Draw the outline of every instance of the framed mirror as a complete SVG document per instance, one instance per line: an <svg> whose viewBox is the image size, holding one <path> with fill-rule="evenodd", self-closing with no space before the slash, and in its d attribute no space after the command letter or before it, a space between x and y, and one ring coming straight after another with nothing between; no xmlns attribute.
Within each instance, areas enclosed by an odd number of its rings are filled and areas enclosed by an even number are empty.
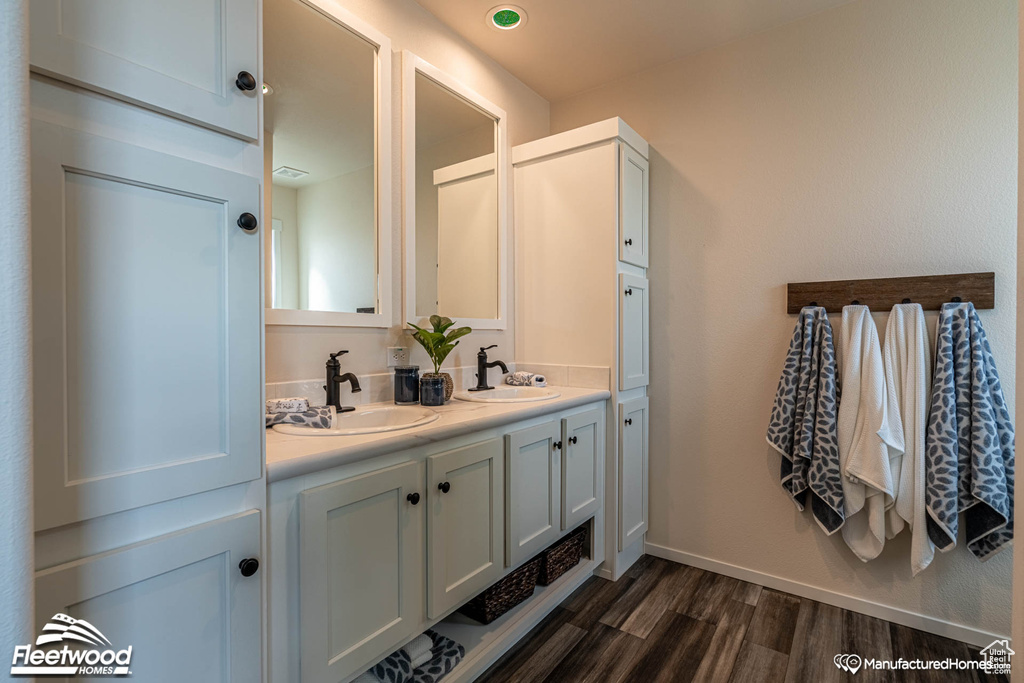
<svg viewBox="0 0 1024 683"><path fill-rule="evenodd" d="M507 192L508 173L507 124L505 112L469 88L410 52L403 52L403 194L405 250L405 322L419 323L434 314L446 316L477 329L505 329L507 324Z"/></svg>
<svg viewBox="0 0 1024 683"><path fill-rule="evenodd" d="M271 230L265 232L265 323L272 325L300 325L386 327L391 326L391 46L386 37L329 0L264 0L264 119L265 215L271 217Z"/></svg>

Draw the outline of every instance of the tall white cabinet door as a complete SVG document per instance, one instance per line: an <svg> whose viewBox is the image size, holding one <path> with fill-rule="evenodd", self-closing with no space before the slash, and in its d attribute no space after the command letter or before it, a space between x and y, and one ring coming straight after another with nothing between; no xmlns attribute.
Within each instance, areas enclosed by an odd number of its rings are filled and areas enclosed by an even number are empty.
<svg viewBox="0 0 1024 683"><path fill-rule="evenodd" d="M423 511L425 506L422 463L409 463L304 491L301 495L300 521L301 667L304 681L338 681L375 663L381 652L386 652L415 633L423 619Z"/></svg>
<svg viewBox="0 0 1024 683"><path fill-rule="evenodd" d="M649 382L649 285L648 279L628 274L619 274L619 323L620 327L619 342L619 389L623 391L634 388L647 386Z"/></svg>
<svg viewBox="0 0 1024 683"><path fill-rule="evenodd" d="M648 524L648 464L649 400L647 396L619 403L619 410L619 548L620 552L630 546L646 532Z"/></svg>
<svg viewBox="0 0 1024 683"><path fill-rule="evenodd" d="M428 514L428 613L431 618L436 618L473 597L500 577L503 570L504 488L502 443L498 438L428 457L427 485L429 509Z"/></svg>
<svg viewBox="0 0 1024 683"><path fill-rule="evenodd" d="M561 452L562 446L560 422L554 421L506 435L506 562L508 566L516 566L541 551L558 537L561 526Z"/></svg>
<svg viewBox="0 0 1024 683"><path fill-rule="evenodd" d="M66 619L53 618L59 614L88 622L105 636L115 651L132 647L129 669L133 680L173 683L248 683L261 680L261 574L242 575L242 559L260 559L260 512L253 510L117 550L41 571L36 574L36 620L39 630L50 621L67 624Z"/></svg>
<svg viewBox="0 0 1024 683"><path fill-rule="evenodd" d="M619 224L620 228L619 257L621 261L646 268L649 262L648 225L649 189L649 165L647 160L635 150L625 143L620 143L620 209Z"/></svg>
<svg viewBox="0 0 1024 683"><path fill-rule="evenodd" d="M35 522L40 530L258 478L262 471L263 412L261 404L260 237L237 226L242 212L259 216L259 183L255 178L37 121L32 123L32 171Z"/></svg>
<svg viewBox="0 0 1024 683"><path fill-rule="evenodd" d="M132 0L31 0L30 7L30 62L33 70L234 135L255 140L258 136L258 94L261 83L258 70L258 0L179 0L161 2ZM235 84L243 70L253 76L253 90L243 90Z"/></svg>
<svg viewBox="0 0 1024 683"><path fill-rule="evenodd" d="M570 528L591 516L600 508L600 495L603 484L602 474L605 451L604 410L597 409L562 419L563 435L561 517L561 530Z"/></svg>

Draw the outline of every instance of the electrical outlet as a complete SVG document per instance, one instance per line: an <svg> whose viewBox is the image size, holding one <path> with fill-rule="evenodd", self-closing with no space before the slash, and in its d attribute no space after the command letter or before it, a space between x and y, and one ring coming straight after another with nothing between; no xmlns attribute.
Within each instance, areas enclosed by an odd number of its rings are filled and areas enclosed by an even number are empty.
<svg viewBox="0 0 1024 683"><path fill-rule="evenodd" d="M408 349L404 347L388 347L387 352L387 367L395 367L409 364L409 356Z"/></svg>

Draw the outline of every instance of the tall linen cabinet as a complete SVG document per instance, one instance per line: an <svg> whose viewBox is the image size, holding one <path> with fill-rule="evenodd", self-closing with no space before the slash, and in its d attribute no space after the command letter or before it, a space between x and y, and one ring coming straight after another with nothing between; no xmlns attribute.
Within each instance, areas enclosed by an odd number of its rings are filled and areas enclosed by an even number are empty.
<svg viewBox="0 0 1024 683"><path fill-rule="evenodd" d="M516 362L522 366L563 366L571 374L599 375L597 368L608 368L612 395L607 423L605 562L602 573L616 580L643 552L648 516L648 483L649 285L647 280L649 191L648 143L619 118L613 118L513 148L516 250Z"/></svg>

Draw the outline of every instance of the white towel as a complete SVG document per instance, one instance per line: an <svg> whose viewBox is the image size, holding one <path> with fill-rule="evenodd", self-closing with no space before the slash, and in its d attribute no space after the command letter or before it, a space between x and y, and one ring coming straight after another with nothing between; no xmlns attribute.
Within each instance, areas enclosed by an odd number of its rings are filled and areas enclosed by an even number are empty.
<svg viewBox="0 0 1024 683"><path fill-rule="evenodd" d="M432 651L433 641L427 634L422 634L415 638L402 648L409 657L412 663L412 668L415 669L429 662L432 657Z"/></svg>
<svg viewBox="0 0 1024 683"><path fill-rule="evenodd" d="M893 409L890 413L900 417L904 453L892 459L892 471L896 493L895 505L887 512L887 530L889 539L899 532L906 522L911 531L911 570L915 576L930 565L936 549L927 534L925 492L925 439L930 401L931 381L931 355L924 313L920 304L897 304L891 311L887 327L883 355L889 402Z"/></svg>
<svg viewBox="0 0 1024 683"><path fill-rule="evenodd" d="M846 522L843 528L843 538L859 559L866 562L876 558L884 547L886 510L894 504L895 491L890 459L902 453L902 429L894 431L886 389L884 369L876 326L867 307L855 305L843 308L841 339L842 389L838 418L839 453L843 477L844 505Z"/></svg>
<svg viewBox="0 0 1024 683"><path fill-rule="evenodd" d="M292 397L288 398L266 399L266 413L272 414L275 413L300 413L310 410L309 400L303 397Z"/></svg>
<svg viewBox="0 0 1024 683"><path fill-rule="evenodd" d="M544 375L532 373L524 371L516 371L506 376L505 381L506 384L516 386L523 386L546 387L546 378Z"/></svg>

